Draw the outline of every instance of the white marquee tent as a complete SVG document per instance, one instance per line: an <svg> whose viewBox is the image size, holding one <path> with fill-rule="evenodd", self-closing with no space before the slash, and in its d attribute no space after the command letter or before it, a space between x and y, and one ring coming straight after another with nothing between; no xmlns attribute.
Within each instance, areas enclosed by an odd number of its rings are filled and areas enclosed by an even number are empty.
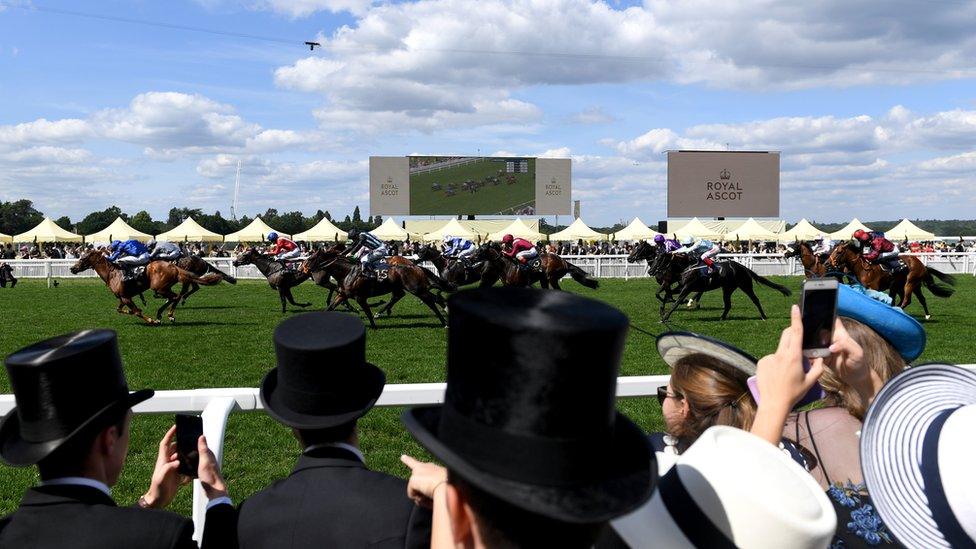
<svg viewBox="0 0 976 549"><path fill-rule="evenodd" d="M500 241L505 234L512 234L514 237L523 238L530 241L535 242L545 239L545 235L533 229L527 225L520 219L516 218L512 223L500 230L489 234L487 238L493 241Z"/></svg>
<svg viewBox="0 0 976 549"><path fill-rule="evenodd" d="M626 227L613 234L614 241L635 241L639 240L652 239L660 233L650 228L637 217Z"/></svg>
<svg viewBox="0 0 976 549"><path fill-rule="evenodd" d="M871 231L871 229L866 226L856 218L855 218L840 230L833 232L828 235L832 240L848 240L852 238L852 234L857 230Z"/></svg>
<svg viewBox="0 0 976 549"><path fill-rule="evenodd" d="M156 236L156 240L163 241L171 241L176 242L180 241L197 242L219 242L223 240L223 236L214 232L208 230L199 225L192 217L189 217L178 226L170 230Z"/></svg>
<svg viewBox="0 0 976 549"><path fill-rule="evenodd" d="M100 231L85 236L86 242L93 243L107 243L113 240L137 240L143 242L147 242L152 239L151 235L142 232L135 229L126 223L121 217L117 217L110 225Z"/></svg>
<svg viewBox="0 0 976 549"><path fill-rule="evenodd" d="M40 242L44 243L55 242L82 242L84 237L61 228L49 218L45 217L40 223L28 231L16 235L12 238L14 242Z"/></svg>
<svg viewBox="0 0 976 549"><path fill-rule="evenodd" d="M299 241L316 242L325 242L344 241L348 238L348 233L338 228L327 218L323 217L317 224L308 230L298 233L293 236L293 240Z"/></svg>
<svg viewBox="0 0 976 549"><path fill-rule="evenodd" d="M800 220L794 227L780 234L778 240L781 242L792 242L800 239L800 241L817 239L823 231L810 224L805 218Z"/></svg>
<svg viewBox="0 0 976 549"><path fill-rule="evenodd" d="M682 239L690 236L694 238L703 238L717 240L722 238L724 234L708 227L696 217L673 232L677 238Z"/></svg>
<svg viewBox="0 0 976 549"><path fill-rule="evenodd" d="M588 241L600 241L609 239L607 234L597 232L587 226L581 218L577 218L564 230L549 235L549 241L575 241L579 240Z"/></svg>
<svg viewBox="0 0 976 549"><path fill-rule="evenodd" d="M729 230L722 238L727 241L773 241L777 240L779 235L759 224L755 219L750 217L747 221L733 230Z"/></svg>
<svg viewBox="0 0 976 549"><path fill-rule="evenodd" d="M258 216L249 224L240 230L225 236L224 240L228 242L264 242L270 232L275 232L282 236L288 237L290 236L269 226Z"/></svg>
<svg viewBox="0 0 976 549"><path fill-rule="evenodd" d="M906 240L911 241L930 241L936 238L935 234L920 228L906 218L904 219L891 229L885 232L885 236L893 242Z"/></svg>
<svg viewBox="0 0 976 549"><path fill-rule="evenodd" d="M382 224L378 227L369 232L378 238L385 241L404 241L408 239L419 235L409 233L408 231L400 227L393 218L386 218Z"/></svg>
<svg viewBox="0 0 976 549"><path fill-rule="evenodd" d="M434 231L425 234L422 239L427 242L442 241L445 235L467 238L473 240L479 238L478 234L466 228L457 220L453 218L438 229Z"/></svg>

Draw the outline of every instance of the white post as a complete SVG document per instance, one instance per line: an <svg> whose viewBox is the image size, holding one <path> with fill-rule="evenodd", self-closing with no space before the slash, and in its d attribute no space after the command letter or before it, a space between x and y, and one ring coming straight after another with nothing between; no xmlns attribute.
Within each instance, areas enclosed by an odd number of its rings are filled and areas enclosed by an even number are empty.
<svg viewBox="0 0 976 549"><path fill-rule="evenodd" d="M203 430L208 445L213 452L218 465L222 463L223 445L227 420L231 412L238 408L237 401L232 397L220 397L210 400L202 412ZM202 543L202 539L205 523L206 511L208 500L199 480L193 480L193 505L192 514L194 525L194 538L198 545Z"/></svg>
<svg viewBox="0 0 976 549"><path fill-rule="evenodd" d="M47 258L44 262L45 270L45 275L47 284L47 288L51 288L52 286L51 260Z"/></svg>

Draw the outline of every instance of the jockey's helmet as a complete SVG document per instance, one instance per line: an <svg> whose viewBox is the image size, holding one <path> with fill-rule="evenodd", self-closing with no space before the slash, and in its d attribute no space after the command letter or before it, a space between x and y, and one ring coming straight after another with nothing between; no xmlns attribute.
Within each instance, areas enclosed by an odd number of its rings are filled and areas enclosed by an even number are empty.
<svg viewBox="0 0 976 549"><path fill-rule="evenodd" d="M352 228L348 233L348 237L351 241L358 238L360 233L358 229Z"/></svg>
<svg viewBox="0 0 976 549"><path fill-rule="evenodd" d="M155 239L150 239L147 243L147 248L151 250L155 247L157 243Z"/></svg>
<svg viewBox="0 0 976 549"><path fill-rule="evenodd" d="M664 243L666 239L665 239L664 235L660 234L656 234L653 239L655 243L660 244Z"/></svg>
<svg viewBox="0 0 976 549"><path fill-rule="evenodd" d="M513 235L509 234L505 234L502 238L502 242L506 244L510 244L512 243L514 239Z"/></svg>
<svg viewBox="0 0 976 549"><path fill-rule="evenodd" d="M681 243L685 246L689 246L695 243L695 239L694 237L689 235L682 239Z"/></svg>
<svg viewBox="0 0 976 549"><path fill-rule="evenodd" d="M118 248L123 244L120 240L113 240L110 245L111 250L115 250Z"/></svg>
<svg viewBox="0 0 976 549"><path fill-rule="evenodd" d="M276 242L278 238L278 234L273 231L268 233L267 238L269 242Z"/></svg>
<svg viewBox="0 0 976 549"><path fill-rule="evenodd" d="M447 243L453 240L455 238L451 235L445 235L443 238L443 242L446 243Z"/></svg>
<svg viewBox="0 0 976 549"><path fill-rule="evenodd" d="M853 234L853 238L862 242L870 240L870 237L868 233L861 229L857 229Z"/></svg>

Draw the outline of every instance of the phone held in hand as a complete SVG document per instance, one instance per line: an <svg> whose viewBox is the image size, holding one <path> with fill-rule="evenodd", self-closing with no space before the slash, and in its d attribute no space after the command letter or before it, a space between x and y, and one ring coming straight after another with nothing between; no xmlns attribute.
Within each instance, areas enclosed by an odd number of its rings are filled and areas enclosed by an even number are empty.
<svg viewBox="0 0 976 549"><path fill-rule="evenodd" d="M802 287L801 312L803 327L803 338L802 353L807 358L826 357L830 355L829 348L833 338L833 330L836 318L838 291L838 283L837 279L811 279L804 282Z"/></svg>
<svg viewBox="0 0 976 549"><path fill-rule="evenodd" d="M178 473L197 479L199 462L198 439L203 433L202 419L199 415L175 414L177 453L179 463Z"/></svg>

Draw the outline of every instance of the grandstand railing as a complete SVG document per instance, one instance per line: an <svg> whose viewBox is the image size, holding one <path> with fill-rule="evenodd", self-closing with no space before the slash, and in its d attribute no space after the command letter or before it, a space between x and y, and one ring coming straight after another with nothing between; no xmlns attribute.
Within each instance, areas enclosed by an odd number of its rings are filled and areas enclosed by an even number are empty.
<svg viewBox="0 0 976 549"><path fill-rule="evenodd" d="M647 267L646 262L628 263L625 255L565 255L564 258L579 266L591 276L598 278L647 278ZM26 278L89 278L97 276L92 269L75 275L68 269L77 261L73 259L38 259L34 260L6 260L14 269L15 276ZM795 258L784 258L783 254L721 254L719 258L728 258L739 262L763 276L803 276L802 264ZM901 254L905 256L913 255L920 258L924 263L949 274L976 274L976 252L946 252L944 253ZM223 258L205 258L214 267L241 279L264 279L259 271L252 265L233 267L233 257ZM434 265L427 264L431 269Z"/></svg>
<svg viewBox="0 0 976 549"><path fill-rule="evenodd" d="M173 414L180 413L201 414L203 419L203 430L218 462L222 463L223 450L227 422L231 413L264 410L256 388L209 388L189 390L158 390L152 398L137 405L132 411L136 414ZM443 403L447 383L420 383L416 384L387 384L375 405L381 407L394 407L432 405ZM656 395L657 387L668 385L669 375L653 375L649 376L626 376L617 378L617 398L651 397ZM193 496L193 519L195 527L194 537L199 543L202 539L207 500L199 481L194 479ZM13 394L0 394L0 417L7 414L15 407L15 399ZM976 370L976 364L959 365L971 370Z"/></svg>

